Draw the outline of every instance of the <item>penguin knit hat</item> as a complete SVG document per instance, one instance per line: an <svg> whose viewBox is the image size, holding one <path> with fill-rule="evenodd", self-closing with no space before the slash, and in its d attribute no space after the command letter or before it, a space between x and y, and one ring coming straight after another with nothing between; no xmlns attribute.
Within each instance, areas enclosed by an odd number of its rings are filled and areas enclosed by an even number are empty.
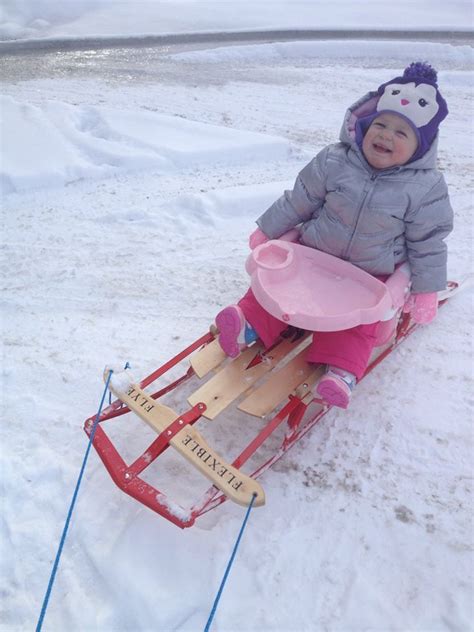
<svg viewBox="0 0 474 632"><path fill-rule="evenodd" d="M361 148L363 138L372 121L383 112L395 113L402 116L412 127L418 140L418 146L410 162L422 157L428 150L437 134L439 125L449 113L446 102L439 91L437 81L437 71L425 62L413 62L404 71L403 75L395 78L381 85L376 92L371 94L374 98L375 108L372 113L359 119L356 124L356 141Z"/></svg>

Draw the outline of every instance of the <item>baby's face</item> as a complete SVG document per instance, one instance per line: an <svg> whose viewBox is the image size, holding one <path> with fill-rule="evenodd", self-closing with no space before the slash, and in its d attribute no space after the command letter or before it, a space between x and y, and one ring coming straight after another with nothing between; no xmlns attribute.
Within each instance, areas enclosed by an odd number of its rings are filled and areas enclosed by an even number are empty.
<svg viewBox="0 0 474 632"><path fill-rule="evenodd" d="M372 122L363 139L362 148L365 158L372 167L378 169L385 169L407 163L416 151L418 144L416 134L410 125L404 118L392 113L382 113Z"/></svg>

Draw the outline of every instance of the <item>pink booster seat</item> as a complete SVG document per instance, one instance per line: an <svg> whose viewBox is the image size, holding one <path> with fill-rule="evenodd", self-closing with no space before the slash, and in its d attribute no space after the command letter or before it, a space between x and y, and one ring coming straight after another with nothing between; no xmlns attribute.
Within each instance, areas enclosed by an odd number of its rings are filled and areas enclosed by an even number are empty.
<svg viewBox="0 0 474 632"><path fill-rule="evenodd" d="M410 280L410 270L407 263L400 265L390 277L384 282L346 261L309 247L282 239L268 241L256 247L247 259L246 269L251 278L251 287L258 302L273 316L298 328L315 331L336 331L380 321L377 342L378 347L389 341L395 330L401 310L409 294Z"/></svg>

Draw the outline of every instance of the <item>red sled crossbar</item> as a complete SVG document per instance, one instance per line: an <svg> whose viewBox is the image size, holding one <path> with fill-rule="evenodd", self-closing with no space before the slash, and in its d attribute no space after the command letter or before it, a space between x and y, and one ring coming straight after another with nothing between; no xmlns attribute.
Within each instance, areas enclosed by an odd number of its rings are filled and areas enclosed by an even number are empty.
<svg viewBox="0 0 474 632"><path fill-rule="evenodd" d="M115 400L103 411L98 421L93 440L93 445L113 480L120 489L174 524L182 528L191 527L196 519L227 500L227 496L213 484L188 510L171 500L164 493L141 478L140 474L169 447L169 442L176 433L184 427L195 424L206 410L206 404L200 401L178 416L149 446L131 465L126 463L102 427L104 422L115 419L130 412L129 408L119 400ZM287 426L284 437L277 451L263 462L249 475L256 479L283 456L285 452L304 436L331 408L308 392L297 388L289 396L278 412L271 417L237 457L232 462L233 467L239 469L255 454L266 440L286 421ZM140 388L147 387L196 351L202 349L214 340L214 333L207 333L140 382ZM406 313L400 319L393 340L384 347L378 349L364 376L368 374L408 336L417 328ZM149 396L155 400L174 390L196 374L190 365L182 376ZM85 421L84 430L90 438L95 419L94 415ZM456 284L451 284L451 289L455 289Z"/></svg>

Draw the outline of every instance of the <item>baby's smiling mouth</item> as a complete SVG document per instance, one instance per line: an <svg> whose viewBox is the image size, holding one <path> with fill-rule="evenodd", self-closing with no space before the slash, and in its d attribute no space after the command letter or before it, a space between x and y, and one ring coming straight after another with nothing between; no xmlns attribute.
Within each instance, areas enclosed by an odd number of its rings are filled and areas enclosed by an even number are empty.
<svg viewBox="0 0 474 632"><path fill-rule="evenodd" d="M376 152L385 154L390 153L391 153L391 149L377 143L373 143L373 147Z"/></svg>

